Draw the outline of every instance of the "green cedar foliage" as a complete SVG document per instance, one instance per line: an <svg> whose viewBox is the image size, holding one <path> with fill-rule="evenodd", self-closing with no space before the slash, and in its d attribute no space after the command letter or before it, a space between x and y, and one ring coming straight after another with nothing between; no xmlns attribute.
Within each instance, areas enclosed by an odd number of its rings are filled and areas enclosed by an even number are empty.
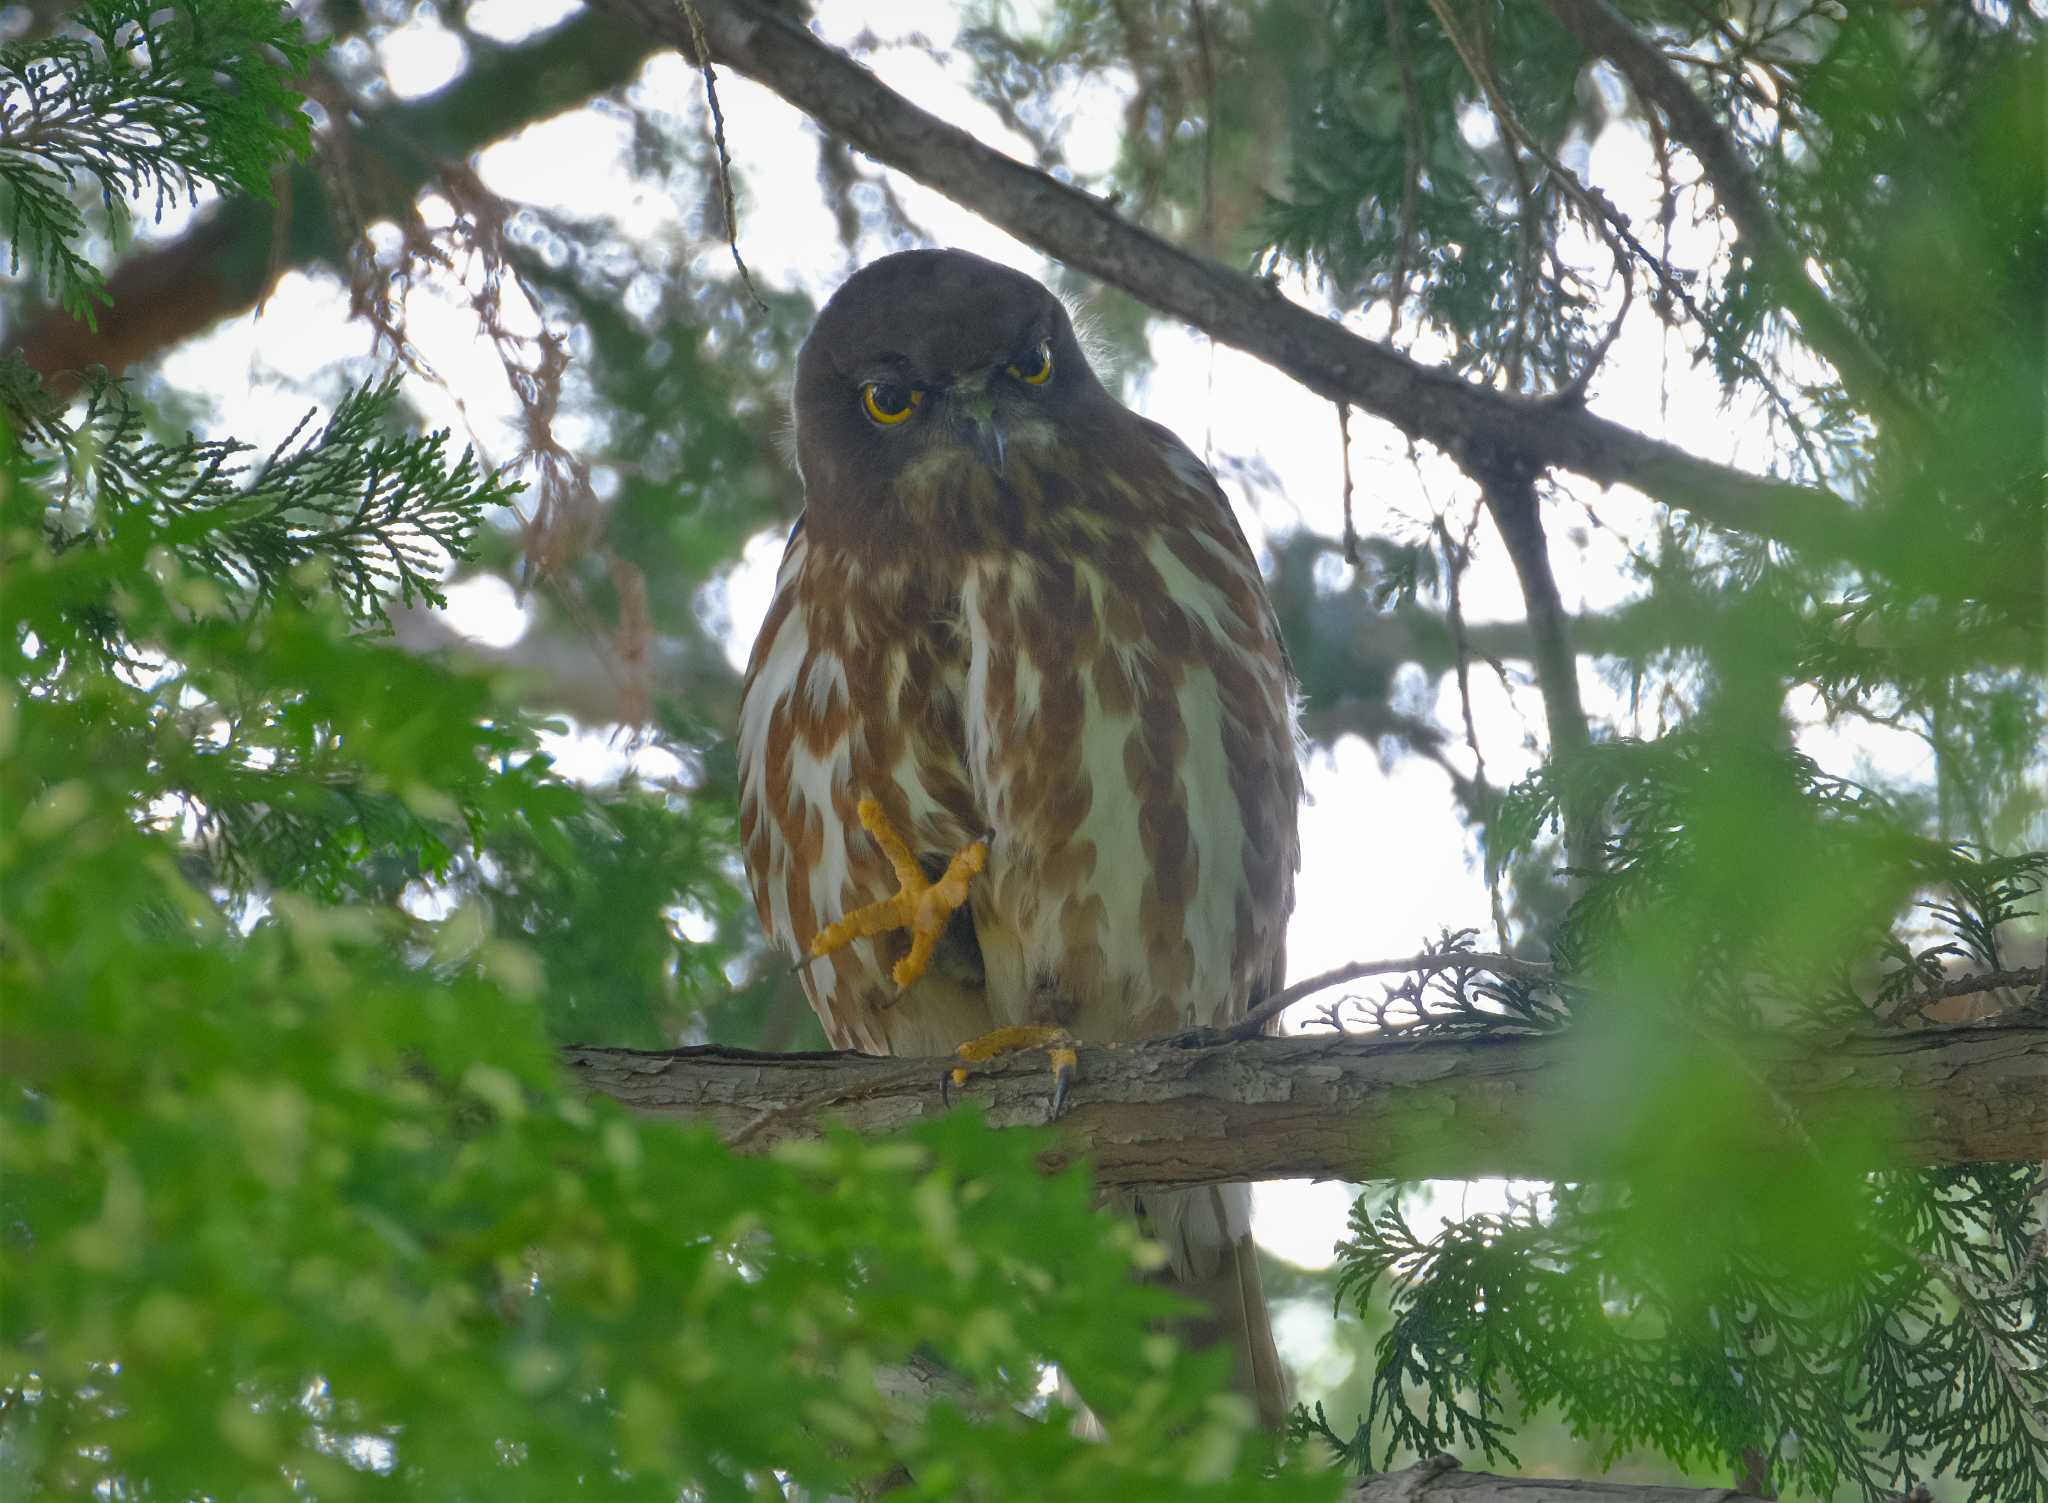
<svg viewBox="0 0 2048 1503"><path fill-rule="evenodd" d="M201 188L269 197L271 175L284 158L310 152L310 123L290 82L303 72L311 52L298 18L270 0L218 0L167 6L140 0L90 0L66 18L72 31L0 48L0 213L7 225L14 271L25 258L66 310L90 323L107 299L103 276L81 245L88 226L75 191L90 185L116 236L126 224L130 198L152 198L158 215L170 200L197 203Z"/></svg>
<svg viewBox="0 0 2048 1503"><path fill-rule="evenodd" d="M1351 1436L1336 1436L1323 1413L1301 1421L1363 1466L1455 1444L1514 1460L1516 1414L1555 1409L1575 1435L1598 1438L1607 1462L1640 1447L1707 1471L1756 1449L1778 1483L1825 1496L1847 1486L1876 1497L1942 1473L1969 1484L1972 1497L2036 1499L2048 1470L2048 1277L2039 1244L2048 1186L2039 1164L1972 1164L1921 1172L1884 1170L1882 1114L1800 1119L1765 1087L1754 1061L1761 1052L1822 1055L1843 1029L1908 1015L1945 956L1993 972L2012 962L2000 938L2039 906L2048 853L1994 861L1904 836L1882 803L1789 753L1745 762L1710 740L1678 736L1655 745L1607 744L1574 771L1603 775L1616 826L1606 865L1555 936L1580 1057L1570 1092L1586 1178L1526 1193L1504 1212L1456 1218L1432 1237L1416 1234L1397 1203L1358 1203L1341 1254L1336 1300L1358 1310L1388 1306L1368 1407ZM1560 808L1556 778L1541 775L1517 793L1505 817L1529 832ZM1915 891L1939 928L1917 948L1885 927ZM1439 1031L1487 1026L1450 997L1430 1007ZM1510 985L1491 1024L1533 1018Z"/></svg>
<svg viewBox="0 0 2048 1503"><path fill-rule="evenodd" d="M1097 1213L1085 1174L1041 1175L1042 1134L990 1134L965 1110L889 1142L830 1141L745 1160L708 1135L642 1125L569 1089L550 1041L605 987L706 986L712 968L577 931L579 917L618 907L630 932L657 932L664 903L728 904L729 809L618 789L603 797L555 776L534 724L487 679L404 653L378 633L387 600L436 601L440 568L468 552L505 482L402 426L392 385L362 387L267 457L229 441L159 439L126 391L101 379L64 404L17 362L0 370L0 985L6 1000L0 1172L0 1490L11 1496L781 1498L786 1484L822 1495L907 1465L913 1498L1330 1498L1334 1477L1283 1473L1215 1356L1193 1360L1153 1329L1176 1302L1131 1276L1144 1254L1130 1226ZM943 1396L920 1414L885 1396L886 1375L928 1359L944 1365ZM1107 1426L1107 1440L1083 1441L1040 1377L1055 1360ZM233 3L179 12L195 36L266 18ZM400 901L416 880L456 903L435 919ZM104 55L45 44L38 55L96 69Z"/></svg>
<svg viewBox="0 0 2048 1503"><path fill-rule="evenodd" d="M1983 1499L2048 1499L2048 1189L2037 1166L1978 1163L1919 1173L1884 1168L1882 1114L1802 1122L1765 1091L1750 1061L1759 1050L1824 1053L1843 1028L1912 1025L1943 962L1990 971L2040 953L2040 781L2048 702L2039 673L2044 284L2043 137L2018 119L2045 75L2038 20L2022 9L1760 8L1734 23L1696 7L1635 3L1625 12L1669 57L1709 60L1688 70L1848 319L1913 405L1911 418L1875 424L1867 401L1803 357L1774 271L1737 240L1726 266L1688 273L1660 311L1717 371L1730 398L1775 415L1788 467L1856 498L1830 547L1772 547L1673 518L1639 568L1677 646L1616 664L1621 683L1672 708L1661 740L1610 739L1540 770L1489 821L1488 860L1504 873L1577 809L1596 813L1606 838L1570 909L1546 934L1583 1060L1573 1132L1586 1143L1586 1175L1420 1237L1395 1205L1360 1204L1340 1260L1339 1305L1388 1304L1367 1413L1340 1439L1322 1414L1302 1420L1365 1466L1454 1444L1512 1457L1517 1417L1551 1410L1613 1458L1640 1447L1708 1471L1753 1462L1779 1487L1874 1497L1945 1477ZM1340 5L1338 43L1287 202L1271 210L1275 247L1361 300L1401 296L1426 323L1455 333L1459 364L1494 381L1550 388L1591 354L1591 333L1558 267L1522 249L1533 218L1551 242L1567 210L1540 165L1472 124L1479 94L1427 6ZM1499 88L1534 138L1568 158L1638 104L1596 83L1542 6L1449 8L1485 38ZM1788 694L1809 690L1834 716L1919 734L1931 753L1928 779L1883 787L1789 751ZM1367 274L1406 262L1418 282L1391 289ZM1428 185L1411 214L1397 206L1417 169ZM1415 109L1381 85L1407 72ZM1654 290L1664 273L1640 256L1637 272Z"/></svg>

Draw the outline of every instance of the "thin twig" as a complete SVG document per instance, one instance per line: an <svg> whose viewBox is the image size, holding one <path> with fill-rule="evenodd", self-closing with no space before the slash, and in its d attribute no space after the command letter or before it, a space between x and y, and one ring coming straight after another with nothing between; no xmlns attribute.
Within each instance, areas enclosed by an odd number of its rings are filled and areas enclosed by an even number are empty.
<svg viewBox="0 0 2048 1503"><path fill-rule="evenodd" d="M1583 366L1556 394L1558 401L1582 401L1595 374L1600 370L1617 339L1632 307L1634 288L1632 269L1619 244L1609 240L1610 249L1616 258L1616 269L1622 284L1621 305L1602 337L1589 353Z"/></svg>
<svg viewBox="0 0 2048 1503"><path fill-rule="evenodd" d="M1557 978L1554 966L1500 953L1468 951L1443 951L1393 958L1351 962L1295 983L1259 1003L1227 1031L1228 1038L1253 1038L1262 1032L1266 1024L1290 1006L1318 992L1349 981L1375 975L1437 972L1454 969L1488 971L1537 984L1549 984Z"/></svg>
<svg viewBox="0 0 2048 1503"><path fill-rule="evenodd" d="M1197 54L1204 96L1204 121L1202 143L1202 205L1200 223L1200 243L1207 254L1216 255L1214 146L1217 104L1217 75L1203 0L1190 0L1190 18L1197 45Z"/></svg>
<svg viewBox="0 0 2048 1503"><path fill-rule="evenodd" d="M727 145L722 110L717 93L715 72L702 18L693 0L676 0L690 27L695 54L704 82L715 148L717 173L729 250L747 292L758 309L768 313L769 308L756 289L737 244L737 221L736 200L731 178L731 161Z"/></svg>
<svg viewBox="0 0 2048 1503"><path fill-rule="evenodd" d="M1630 232L1626 220L1603 193L1586 185L1533 137L1503 93L1489 61L1461 31L1445 0L1428 0L1453 48L1481 90L1507 142L1508 158L1524 203L1533 209L1532 190L1522 175L1515 149L1518 145L1536 159L1610 251L1624 287L1620 314L1595 348L1585 367L1568 383L1560 395L1576 401L1605 358L1629 310L1633 298L1632 251L1654 266L1654 258ZM1524 216L1525 232L1534 222L1534 213ZM1521 337L1522 320L1517 317L1517 340ZM1657 271L1668 277L1668 271L1658 264ZM1518 277L1517 293L1520 297L1523 283ZM1518 371L1511 378L1519 385Z"/></svg>
<svg viewBox="0 0 2048 1503"><path fill-rule="evenodd" d="M1410 41L1405 24L1402 0L1385 0L1387 41L1398 68L1402 88L1404 141L1404 171L1395 260L1391 278L1389 342L1398 337L1417 231L1424 152L1422 107Z"/></svg>

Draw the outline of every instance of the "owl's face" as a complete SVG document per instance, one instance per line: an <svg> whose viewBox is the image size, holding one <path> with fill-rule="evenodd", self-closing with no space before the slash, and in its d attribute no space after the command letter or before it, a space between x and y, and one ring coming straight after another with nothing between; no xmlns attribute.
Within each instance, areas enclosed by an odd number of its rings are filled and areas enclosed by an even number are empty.
<svg viewBox="0 0 2048 1503"><path fill-rule="evenodd" d="M827 303L799 354L795 399L798 457L805 484L808 524L821 536L925 520L926 501L957 507L999 505L1017 468L1056 450L1083 451L1089 431L1121 410L1089 369L1065 309L1047 288L1026 275L959 251L908 251L883 258L858 271Z"/></svg>

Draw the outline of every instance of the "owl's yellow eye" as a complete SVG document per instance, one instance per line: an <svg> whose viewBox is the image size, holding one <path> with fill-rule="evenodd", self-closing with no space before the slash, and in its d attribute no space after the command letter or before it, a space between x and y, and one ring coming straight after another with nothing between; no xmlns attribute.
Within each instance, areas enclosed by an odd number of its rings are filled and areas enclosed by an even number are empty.
<svg viewBox="0 0 2048 1503"><path fill-rule="evenodd" d="M1029 384L1042 385L1049 381L1053 370L1053 362L1049 341L1041 341L1033 352L1020 358L1008 367L1010 374Z"/></svg>
<svg viewBox="0 0 2048 1503"><path fill-rule="evenodd" d="M905 422L922 403L925 393L919 389L889 382L869 382L862 387L862 403L867 416L880 425L891 426Z"/></svg>

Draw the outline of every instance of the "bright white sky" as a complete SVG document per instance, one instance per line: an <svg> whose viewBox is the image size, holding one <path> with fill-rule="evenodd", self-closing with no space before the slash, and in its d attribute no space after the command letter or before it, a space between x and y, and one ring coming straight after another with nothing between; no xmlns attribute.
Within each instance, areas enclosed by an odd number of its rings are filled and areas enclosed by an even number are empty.
<svg viewBox="0 0 2048 1503"><path fill-rule="evenodd" d="M1459 824L1444 773L1417 757L1383 770L1371 746L1349 737L1311 759L1298 904L1288 941L1296 978L1355 958L1412 953L1443 927L1488 926L1489 904L1475 845ZM1209 456L1257 460L1271 487L1226 485L1254 544L1303 526L1332 537L1341 531L1341 462L1334 411L1277 370L1164 321L1151 331L1152 363L1132 392L1134 404ZM368 372L366 331L348 325L346 290L331 276L286 275L259 317L229 322L164 361L163 379L186 393L213 392L225 428L262 447ZM722 71L720 93L738 176L741 246L756 279L824 299L857 263L896 247L875 243L849 261L816 186L816 134L805 118L761 87ZM673 244L688 274L725 275L724 243L691 234L684 206L629 174L629 124L615 111L589 107L544 123L481 154L484 180L504 196L580 215L609 217L635 241ZM1639 307L1590 395L1597 412L1717 459L1765 468L1769 443L1752 414L1725 411L1709 374L1689 368L1686 352ZM435 420L472 433L487 456L514 452L513 405L496 356L456 289L413 294L410 329L446 387L413 382L410 397ZM1545 513L1560 589L1571 612L1606 609L1636 594L1627 543L1652 537L1653 509L1638 495L1575 483L1574 499ZM1473 493L1452 468L1431 454L1415 461L1390 426L1353 414L1352 457L1360 531L1407 530L1444 510L1461 529ZM1258 1187L1257 1234L1270 1249L1303 1266L1327 1266L1353 1195L1346 1186L1293 1183ZM1513 695L1476 665L1473 710L1491 781L1505 787L1541 757L1542 706L1526 679ZM883 47L866 58L885 83L1020 157L1027 148L966 93L961 74L913 47ZM402 98L433 92L461 70L463 43L426 6L377 45L388 88ZM957 6L937 0L823 0L817 30L841 46L867 27L946 45L958 30ZM910 179L892 177L901 202L933 238L1045 276L1046 259ZM1835 771L1911 778L1927 763L1926 747L1910 735L1810 724L1804 745ZM783 529L763 532L703 609L731 623L727 649L738 666L765 611ZM1640 222L1654 219L1655 172L1646 140L1625 128L1610 128L1577 166ZM1069 99L1068 158L1082 174L1113 164L1125 85L1114 79L1087 83ZM509 645L526 629L523 612L502 580L482 576L451 591L457 627L482 644ZM1462 592L1472 621L1520 618L1523 604L1504 551L1485 526ZM1279 1336L1311 1399L1345 1375L1314 1364L1329 1357L1327 1312L1299 1302L1279 1313ZM561 0L479 0L468 9L471 26L507 41L553 24L576 7ZM636 102L699 120L702 84L673 53L651 61L634 87ZM618 776L629 757L605 727L592 727L558 746L565 771L594 780ZM1630 718L1625 695L1582 664L1582 691L1594 722L1649 735L1657 726ZM1447 1213L1499 1203L1499 1186L1442 1186ZM1710 264L1716 247L1680 214L1678 264ZM1434 710L1444 725L1461 725L1454 680L1444 677ZM1289 295L1318 307L1321 293L1296 279ZM1351 319L1360 332L1384 335L1384 321ZM794 472L787 478L790 515L801 500ZM1436 353L1424 339L1409 346L1423 360Z"/></svg>

